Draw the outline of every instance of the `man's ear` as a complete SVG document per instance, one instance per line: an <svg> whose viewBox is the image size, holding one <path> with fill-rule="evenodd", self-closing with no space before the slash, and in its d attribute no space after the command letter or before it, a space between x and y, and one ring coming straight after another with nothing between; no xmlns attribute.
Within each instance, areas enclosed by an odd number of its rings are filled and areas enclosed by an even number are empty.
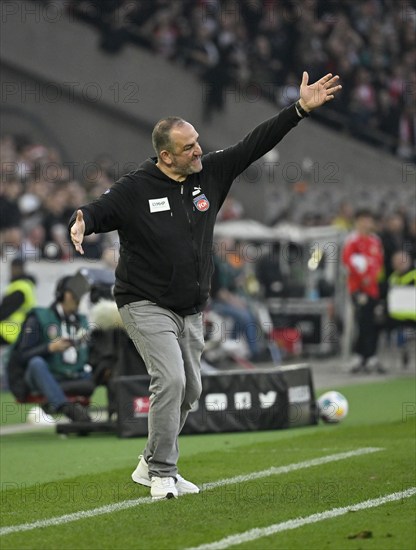
<svg viewBox="0 0 416 550"><path fill-rule="evenodd" d="M163 162L165 165L170 166L171 166L172 162L172 159L170 151L164 150L160 152L159 157Z"/></svg>

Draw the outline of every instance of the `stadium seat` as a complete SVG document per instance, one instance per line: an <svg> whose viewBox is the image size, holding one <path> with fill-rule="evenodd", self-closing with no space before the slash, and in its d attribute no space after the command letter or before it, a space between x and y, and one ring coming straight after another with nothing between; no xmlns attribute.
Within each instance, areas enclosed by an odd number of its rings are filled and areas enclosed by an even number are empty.
<svg viewBox="0 0 416 550"><path fill-rule="evenodd" d="M75 380L65 381L60 384L69 402L77 402L84 406L89 406L90 402L90 398L95 388L94 380L84 379L82 380ZM16 399L17 402L22 404L27 403L38 404L41 406L47 406L47 400L41 393L29 393L22 399Z"/></svg>
<svg viewBox="0 0 416 550"><path fill-rule="evenodd" d="M89 407L90 403L90 398L95 388L93 380L73 380L62 382L61 386L69 402L74 403L78 403L85 407ZM56 433L76 433L80 435L87 435L92 431L97 431L95 422L80 422L58 423L56 424ZM23 398L16 398L16 402L20 404L31 404L40 406L47 414L51 414L46 397L39 393L29 393Z"/></svg>
<svg viewBox="0 0 416 550"><path fill-rule="evenodd" d="M29 404L37 404L41 406L46 406L47 402L44 396L40 394L30 394L23 400L17 400L17 403L22 404L28 403ZM90 403L89 396L80 395L74 394L66 394L68 401L73 403L77 402L86 407L88 407Z"/></svg>

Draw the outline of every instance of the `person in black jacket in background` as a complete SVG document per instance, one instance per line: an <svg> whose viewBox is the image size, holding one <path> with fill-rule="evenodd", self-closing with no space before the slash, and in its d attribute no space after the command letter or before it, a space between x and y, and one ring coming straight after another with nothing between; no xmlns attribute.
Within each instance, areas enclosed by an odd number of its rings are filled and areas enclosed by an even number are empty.
<svg viewBox="0 0 416 550"><path fill-rule="evenodd" d="M178 437L189 411L201 394L200 359L204 344L201 312L208 298L212 271L212 240L216 216L228 193L234 179L250 165L271 149L312 110L331 100L341 87L336 76L329 74L308 86L308 74L304 72L298 101L258 126L239 142L231 147L204 155L198 142L199 135L192 125L179 117L170 117L160 120L153 129L152 140L157 157L146 160L138 169L124 176L99 198L75 211L69 223L71 238L76 250L81 254L84 235L118 230L120 239L120 257L116 270L115 299L127 331L144 360L150 376L151 403L148 420L148 439L146 447L132 476L135 482L148 486L154 499L171 498L182 494L199 492L199 488L178 474Z"/></svg>

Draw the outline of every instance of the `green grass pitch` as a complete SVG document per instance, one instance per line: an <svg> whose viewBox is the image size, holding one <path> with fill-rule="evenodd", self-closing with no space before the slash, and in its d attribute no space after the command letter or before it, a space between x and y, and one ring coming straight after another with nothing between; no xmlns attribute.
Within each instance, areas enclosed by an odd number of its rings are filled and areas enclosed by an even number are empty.
<svg viewBox="0 0 416 550"><path fill-rule="evenodd" d="M16 532L8 534L1 530L0 543L1 550L34 548L51 549L187 549L213 543L231 535L239 535L255 528L259 529L407 490L416 486L415 447L416 424L415 380L410 378L338 388L348 398L350 409L348 417L340 424L274 431L181 437L180 473L203 487L207 483L303 462L363 448L376 448L374 452L267 476L205 489L199 494L161 502L149 502L147 489L133 483L129 478L144 443L142 439L121 440L111 435L93 435L87 438L72 436L62 439L52 429L3 436L1 444L1 527L16 526ZM415 517L415 495L308 524L299 523L296 528L282 531L233 546L242 549L335 549L414 550L416 540ZM29 527L24 531L21 525L60 517L56 525ZM92 510L92 516L69 521L61 516ZM132 499L135 504L116 511L115 503L120 503L121 508ZM96 510L107 505L111 511L98 515Z"/></svg>

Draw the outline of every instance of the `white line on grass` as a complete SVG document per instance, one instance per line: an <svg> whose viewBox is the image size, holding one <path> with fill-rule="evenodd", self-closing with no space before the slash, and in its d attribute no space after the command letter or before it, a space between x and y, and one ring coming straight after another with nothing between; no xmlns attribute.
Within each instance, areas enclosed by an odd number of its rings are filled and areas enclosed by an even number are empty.
<svg viewBox="0 0 416 550"><path fill-rule="evenodd" d="M355 449L354 450L325 456L318 458L279 467L273 467L269 469L224 479L209 483L203 484L202 491L210 490L227 485L252 481L261 478L288 473L294 471L321 465L336 461L372 453L384 450L383 448L371 447ZM0 530L0 535L4 535L64 524L83 519L119 511L146 504L157 502L148 497L145 497L137 499L129 500L107 505L92 509L73 513L28 523L2 527Z"/></svg>
<svg viewBox="0 0 416 550"><path fill-rule="evenodd" d="M208 490L227 485L251 481L270 476L283 474L305 468L322 465L327 463L376 452L383 450L382 448L373 447L369 447L326 456L301 462L278 467L272 467L266 470L261 471L220 480L213 482L203 484L202 489L204 490Z"/></svg>
<svg viewBox="0 0 416 550"><path fill-rule="evenodd" d="M92 509L73 513L37 521L30 523L20 524L12 526L4 527L0 529L0 535L5 535L13 533L27 531L39 528L42 528L64 524L83 519L119 511L145 504L154 502L151 497L145 497L141 498L119 502Z"/></svg>
<svg viewBox="0 0 416 550"><path fill-rule="evenodd" d="M392 502L408 498L416 494L416 486L403 491L394 493L374 499L367 500L359 503L337 508L323 512L314 514L303 518L302 517L275 524L262 528L254 528L239 534L229 536L215 542L201 545L197 547L189 548L186 550L223 550L233 546L252 541L278 533L283 531L292 530L306 525L341 516L350 512L354 512L380 506L386 503Z"/></svg>

